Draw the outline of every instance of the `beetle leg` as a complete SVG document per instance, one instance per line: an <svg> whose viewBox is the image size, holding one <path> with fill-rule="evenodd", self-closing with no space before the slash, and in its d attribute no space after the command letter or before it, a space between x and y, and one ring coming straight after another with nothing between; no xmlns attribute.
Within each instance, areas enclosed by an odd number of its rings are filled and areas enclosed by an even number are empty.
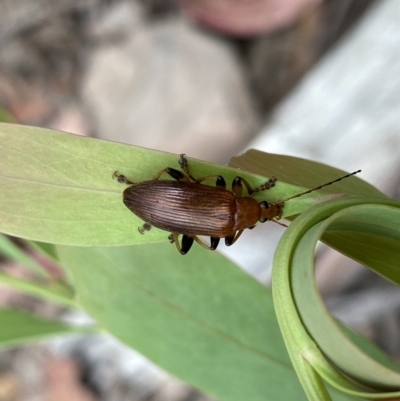
<svg viewBox="0 0 400 401"><path fill-rule="evenodd" d="M190 182L190 177L178 170L169 167L165 169L166 173L167 173L173 178L178 181L183 181Z"/></svg>
<svg viewBox="0 0 400 401"><path fill-rule="evenodd" d="M187 159L185 158L185 154L181 154L180 157L179 164L186 175L188 177L195 182L199 184L207 179L216 178L216 186L226 188L226 184L224 179L222 176L218 175L212 175L203 177L196 179L189 172Z"/></svg>
<svg viewBox="0 0 400 401"><path fill-rule="evenodd" d="M274 177L271 177L268 181L260 186L253 189L248 182L244 178L240 177L246 187L249 195L251 195L255 192L264 191L262 190L267 190L275 186L275 182L278 180Z"/></svg>
<svg viewBox="0 0 400 401"><path fill-rule="evenodd" d="M225 243L227 246L231 246L232 245L236 242L243 232L245 230L239 230L241 231L237 231L234 235L226 237L225 239Z"/></svg>
<svg viewBox="0 0 400 401"><path fill-rule="evenodd" d="M112 176L113 180L114 179L116 178L119 183L130 185L134 184L134 183L128 180L124 175L118 174L118 171L115 171Z"/></svg>
<svg viewBox="0 0 400 401"><path fill-rule="evenodd" d="M223 177L219 175L209 175L211 176L207 176L196 179L195 182L199 184L204 181L212 178L216 178L216 186L219 187L226 188L226 183Z"/></svg>
<svg viewBox="0 0 400 401"><path fill-rule="evenodd" d="M156 175L153 179L153 180L157 180L165 173L169 174L171 177L178 181L183 181L190 182L190 178L185 174L178 170L174 169L170 167L167 167L156 174Z"/></svg>
<svg viewBox="0 0 400 401"><path fill-rule="evenodd" d="M183 154L180 154L180 158L178 162L180 166L185 173L191 180L196 181L196 180L190 173L188 169L188 163L186 158L184 157L187 155Z"/></svg>
<svg viewBox="0 0 400 401"><path fill-rule="evenodd" d="M253 192L255 192L267 190L275 186L275 182L277 181L277 178L273 176L272 176L268 181L260 186L253 189Z"/></svg>
<svg viewBox="0 0 400 401"><path fill-rule="evenodd" d="M181 247L179 243L179 234L177 233L171 233L168 237L169 240L171 244L175 243L176 246L179 253L182 253L182 251Z"/></svg>
<svg viewBox="0 0 400 401"><path fill-rule="evenodd" d="M216 187L219 187L226 188L226 184L225 180L222 176L218 176L216 182Z"/></svg>
<svg viewBox="0 0 400 401"><path fill-rule="evenodd" d="M150 224L146 223L144 223L143 226L138 228L139 233L143 235L145 231L149 231L150 230L152 226Z"/></svg>
<svg viewBox="0 0 400 401"><path fill-rule="evenodd" d="M185 235L182 236L182 247L179 243L179 234L177 233L171 233L168 238L171 244L174 242L179 252L183 255L187 254L189 251L195 239L191 236Z"/></svg>
<svg viewBox="0 0 400 401"><path fill-rule="evenodd" d="M184 255L188 253L194 241L194 238L195 237L184 234L182 237L182 241L181 245L182 249L181 250L181 254Z"/></svg>
<svg viewBox="0 0 400 401"><path fill-rule="evenodd" d="M209 246L202 241L201 239L196 236L193 236L194 240L200 245L206 249L210 250L214 250L217 248L220 238L214 237L210 237L210 246Z"/></svg>
<svg viewBox="0 0 400 401"><path fill-rule="evenodd" d="M154 176L153 180L158 180L161 176L162 174L166 172L166 169L164 169L160 171Z"/></svg>
<svg viewBox="0 0 400 401"><path fill-rule="evenodd" d="M242 195L243 189L242 184L242 180L244 181L246 186L247 186L247 182L243 179L241 177L237 176L238 177L235 177L232 183L232 191L235 195L237 197L241 197Z"/></svg>
<svg viewBox="0 0 400 401"><path fill-rule="evenodd" d="M215 250L218 246L220 239L221 238L215 237L210 237L210 248L211 250Z"/></svg>

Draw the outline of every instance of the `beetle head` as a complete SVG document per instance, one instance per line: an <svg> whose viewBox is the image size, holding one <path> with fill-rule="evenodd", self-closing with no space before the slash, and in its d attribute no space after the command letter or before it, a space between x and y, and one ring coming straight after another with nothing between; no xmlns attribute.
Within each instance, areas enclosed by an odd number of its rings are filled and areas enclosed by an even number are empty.
<svg viewBox="0 0 400 401"><path fill-rule="evenodd" d="M259 222L263 223L269 220L277 219L278 220L281 216L281 209L282 205L278 203L270 204L269 205L267 201L263 201L259 203L260 209L260 215Z"/></svg>

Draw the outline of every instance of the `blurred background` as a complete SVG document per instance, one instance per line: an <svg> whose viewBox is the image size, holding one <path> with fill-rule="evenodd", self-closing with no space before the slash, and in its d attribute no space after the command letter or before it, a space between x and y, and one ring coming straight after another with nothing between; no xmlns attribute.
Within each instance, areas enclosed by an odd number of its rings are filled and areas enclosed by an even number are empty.
<svg viewBox="0 0 400 401"><path fill-rule="evenodd" d="M362 177L393 198L399 198L400 136L400 2L392 0L0 0L0 107L18 123L52 128L72 133L157 149L224 164L232 157L250 148L313 159L349 171L363 169ZM201 401L209 398L173 378L115 340L105 336L62 339L0 353L0 401L30 400L92 400ZM326 303L333 314L375 342L400 362L400 290L355 263L321 245L317 252L317 279ZM263 284L268 285L273 252L283 230L280 226L266 224L245 233L234 247L220 250ZM87 321L88 317L77 315L0 287L0 304L13 307L24 308L47 317L59 317L78 324ZM0 269L19 273L20 267L0 258Z"/></svg>

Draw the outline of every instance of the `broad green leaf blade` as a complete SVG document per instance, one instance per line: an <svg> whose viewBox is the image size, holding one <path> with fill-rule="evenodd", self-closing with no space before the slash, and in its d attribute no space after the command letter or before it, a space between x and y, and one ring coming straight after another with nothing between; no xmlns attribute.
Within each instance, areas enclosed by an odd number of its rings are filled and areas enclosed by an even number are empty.
<svg viewBox="0 0 400 401"><path fill-rule="evenodd" d="M0 309L0 347L7 347L19 345L52 337L61 335L77 333L87 333L94 332L94 328L82 327L72 327L56 321L52 321L45 319L16 310Z"/></svg>
<svg viewBox="0 0 400 401"><path fill-rule="evenodd" d="M206 251L198 247L193 247L189 254L183 257L169 244L160 244L131 247L105 248L83 248L58 246L60 260L69 272L77 291L78 300L84 309L104 328L121 340L176 376L221 400L231 401L306 400L292 369L276 323L270 292L218 254ZM337 395L336 400L348 399Z"/></svg>
<svg viewBox="0 0 400 401"><path fill-rule="evenodd" d="M343 230L347 221L349 231L353 221L358 229L363 218L376 223L370 228L374 234L386 232L384 237L394 236L393 230L396 226L391 219L382 219L388 223L377 224L380 215L400 211L398 202L381 199L348 198L319 205L298 217L285 232L276 252L273 269L273 292L279 323L294 364L297 364L297 356L302 355L332 384L349 393L375 399L398 396L400 389L400 369L374 347L339 325L329 316L318 295L313 278L313 258L315 244L324 231L329 230L330 224L334 227L338 223ZM380 390L386 389L386 393L365 393L365 387L361 387L357 390L357 381ZM307 373L296 367L304 387L307 382ZM353 248L371 246L371 244L353 241ZM323 351L335 365L330 366L318 349ZM335 368L338 367L355 381L351 382ZM376 258L368 260L368 264L375 265ZM390 263L385 270L390 270Z"/></svg>
<svg viewBox="0 0 400 401"><path fill-rule="evenodd" d="M345 171L317 162L296 157L262 152L254 149L250 149L242 155L232 158L229 164L231 167L243 169L248 172L265 176L273 176L277 177L279 181L305 188L313 188L346 174ZM321 189L322 192L329 193L342 193L362 196L381 197L385 198L386 196L374 187L366 182L362 180L362 172L360 174L350 179L346 179L335 184ZM363 166L356 166L356 169L362 169Z"/></svg>
<svg viewBox="0 0 400 401"><path fill-rule="evenodd" d="M124 245L153 242L166 241L168 233L154 228L145 235L140 235L137 228L144 223L127 209L122 202L122 193L125 187L112 179L112 175L116 170L135 182L152 179L157 172L169 166L178 168L178 156L150 150L63 133L47 129L21 126L14 124L0 124L0 231L18 237L54 244L85 246L101 246ZM235 170L189 159L189 164L193 175L197 177L215 174L224 175L228 185L239 172ZM332 198L332 195L315 192L313 194L288 202L283 211L284 216L295 215L322 200ZM304 190L280 181L273 189L256 194L256 199L273 202ZM267 178L240 171L240 175L247 179L254 187L265 182Z"/></svg>

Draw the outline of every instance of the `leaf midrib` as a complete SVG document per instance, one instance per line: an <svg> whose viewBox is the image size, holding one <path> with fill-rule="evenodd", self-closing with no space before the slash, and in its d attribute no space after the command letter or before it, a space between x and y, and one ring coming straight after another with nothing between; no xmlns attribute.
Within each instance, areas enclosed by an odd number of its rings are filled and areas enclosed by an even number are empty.
<svg viewBox="0 0 400 401"><path fill-rule="evenodd" d="M122 191L112 190L98 189L90 187L82 186L74 186L47 182L31 179L24 179L19 177L15 177L2 174L0 174L0 178L4 178L6 179L29 183L32 184L36 184L46 186L58 187L65 188L73 190L83 190L101 193L112 194L117 194L122 196Z"/></svg>

